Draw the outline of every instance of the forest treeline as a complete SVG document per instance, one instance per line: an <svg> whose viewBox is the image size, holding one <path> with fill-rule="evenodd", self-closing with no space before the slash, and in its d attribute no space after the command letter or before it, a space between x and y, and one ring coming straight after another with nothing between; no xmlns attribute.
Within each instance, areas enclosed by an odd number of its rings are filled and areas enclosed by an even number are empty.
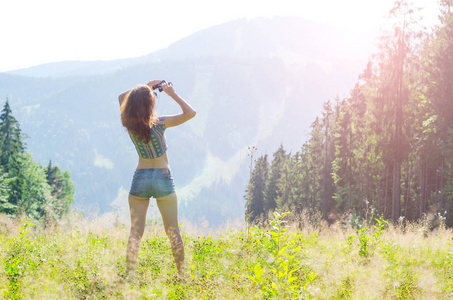
<svg viewBox="0 0 453 300"><path fill-rule="evenodd" d="M453 226L453 0L440 0L439 26L428 29L420 28L419 11L406 1L397 0L389 14L393 28L381 36L377 53L371 56L368 64L347 98L324 102L322 113L312 122L309 140L295 153L288 153L282 145L271 157L263 155L252 161L250 181L247 190L246 219L254 223L260 215L266 217L269 211L287 209L298 212L305 210L311 213L320 212L325 219L333 221L345 215L361 218L384 218L396 222L404 220L417 220L426 216L445 218L447 226Z"/></svg>
<svg viewBox="0 0 453 300"><path fill-rule="evenodd" d="M4 213L10 215L20 217L25 216L29 218L37 220L52 221L58 219L69 211L70 206L73 202L74 187L71 180L69 172L52 165L51 161L44 167L33 161L31 154L26 152L26 146L23 140L24 136L21 131L19 123L12 114L8 99L7 99L0 116L0 213Z"/></svg>

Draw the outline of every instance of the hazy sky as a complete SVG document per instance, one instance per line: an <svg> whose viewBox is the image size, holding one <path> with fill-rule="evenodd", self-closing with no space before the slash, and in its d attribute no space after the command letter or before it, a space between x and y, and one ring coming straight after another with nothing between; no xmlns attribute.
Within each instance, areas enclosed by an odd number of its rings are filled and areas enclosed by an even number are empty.
<svg viewBox="0 0 453 300"><path fill-rule="evenodd" d="M280 0L276 1L260 0L169 0L165 1L143 0L112 1L102 0L1 0L0 5L0 72L27 67L44 63L66 60L106 60L141 56L166 47L172 43L197 31L238 18L270 17L275 16L298 16L336 26L345 26L353 30L361 31L376 30L382 25L389 10L392 6L394 0ZM413 0L424 7L425 20L429 23L435 22L437 14L437 0Z"/></svg>

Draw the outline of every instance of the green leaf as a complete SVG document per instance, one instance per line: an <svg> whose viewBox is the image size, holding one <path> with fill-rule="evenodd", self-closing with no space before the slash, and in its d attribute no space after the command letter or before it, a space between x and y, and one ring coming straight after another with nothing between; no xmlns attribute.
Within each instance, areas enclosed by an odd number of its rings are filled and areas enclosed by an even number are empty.
<svg viewBox="0 0 453 300"><path fill-rule="evenodd" d="M260 263L257 263L254 267L254 271L255 275L258 280L261 278L264 273L264 269L261 267Z"/></svg>

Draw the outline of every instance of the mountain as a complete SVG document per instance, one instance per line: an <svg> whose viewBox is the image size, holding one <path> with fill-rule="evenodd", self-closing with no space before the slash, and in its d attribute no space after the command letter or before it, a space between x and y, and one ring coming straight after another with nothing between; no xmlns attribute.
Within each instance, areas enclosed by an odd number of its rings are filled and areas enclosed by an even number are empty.
<svg viewBox="0 0 453 300"><path fill-rule="evenodd" d="M197 116L184 125L168 129L166 133L169 146L169 157L177 186L181 217L215 226L235 218L243 219L244 203L243 197L248 177L248 146L258 146L258 152L272 154L281 143L289 151L297 152L306 139L309 128L324 101L347 96L367 62L368 57L374 49L374 34L359 36L351 32L318 24L297 18L241 19L203 30L177 42L165 49L137 58L98 62L65 62L48 64L0 74L0 95L9 97L13 112L27 136L28 149L41 164L47 164L49 160L71 172L76 188L76 207L86 211L96 210L100 213L127 207L127 193L137 160L134 148L120 122L117 95L139 83L145 83L150 79L165 79L172 82L177 90L197 111ZM178 106L163 93L158 100L158 112L162 114L178 113Z"/></svg>

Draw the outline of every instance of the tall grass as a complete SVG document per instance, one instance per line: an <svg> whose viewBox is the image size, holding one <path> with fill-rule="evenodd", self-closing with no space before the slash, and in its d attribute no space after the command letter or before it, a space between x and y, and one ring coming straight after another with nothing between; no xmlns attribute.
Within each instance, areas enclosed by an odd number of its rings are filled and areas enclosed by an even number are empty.
<svg viewBox="0 0 453 300"><path fill-rule="evenodd" d="M212 235L205 231L201 232L189 223L182 223L182 229L186 252L187 281L178 282L169 243L160 224L149 224L141 244L136 281L125 280L125 256L128 233L127 222L120 221L112 215L95 218L88 218L72 215L59 223L44 227L29 220L15 221L4 215L0 215L0 298L9 299L267 299L453 299L453 250L452 231L441 227L431 233L424 222L395 226L379 220L355 228L340 222L328 226L320 220L310 222L305 215L296 216L276 213L265 227L246 230L226 228ZM292 223L285 222L291 217Z"/></svg>

